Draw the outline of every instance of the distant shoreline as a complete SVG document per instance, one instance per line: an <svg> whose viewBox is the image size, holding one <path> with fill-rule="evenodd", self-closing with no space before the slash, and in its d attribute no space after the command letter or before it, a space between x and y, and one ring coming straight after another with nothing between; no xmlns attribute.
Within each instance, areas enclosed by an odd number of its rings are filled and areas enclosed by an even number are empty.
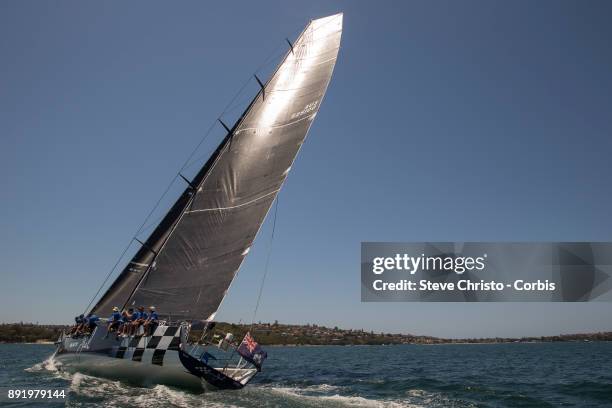
<svg viewBox="0 0 612 408"><path fill-rule="evenodd" d="M434 346L459 345L491 345L514 344L537 344L560 343L595 343L612 342L612 340L577 341L575 340L563 340L559 341L536 341L522 342L518 341L512 342L459 342L437 343L413 343L391 344L312 344L280 344L266 345L266 347L325 347L329 346L338 347L359 347L382 346L386 347L391 346L413 345Z"/></svg>
<svg viewBox="0 0 612 408"><path fill-rule="evenodd" d="M514 342L459 342L437 343L414 343L392 344L269 344L264 347L271 348L284 347L293 348L328 347L387 347L409 345L434 346L463 345L494 345L517 344L539 344L562 343L605 343L612 342L612 340L577 341L575 340L564 340L555 342L547 341ZM38 342L0 342L0 345L5 344L38 345L53 345L56 343L52 341L42 341Z"/></svg>
<svg viewBox="0 0 612 408"><path fill-rule="evenodd" d="M223 336L227 333L232 333L236 339L240 339L249 331L262 346L283 346L287 347L310 346L325 346L329 345L340 346L417 344L432 345L465 344L545 343L558 342L591 342L612 341L612 332L565 334L550 336L511 338L483 338L453 339L407 334L377 333L370 331L334 328L330 328L313 324L301 325L293 325L276 323L260 323L252 325L248 325L217 322L213 333ZM54 325L40 325L28 323L15 323L13 324L0 324L0 343L35 344L51 344L70 326ZM195 324L190 333L191 340L197 341L202 333Z"/></svg>

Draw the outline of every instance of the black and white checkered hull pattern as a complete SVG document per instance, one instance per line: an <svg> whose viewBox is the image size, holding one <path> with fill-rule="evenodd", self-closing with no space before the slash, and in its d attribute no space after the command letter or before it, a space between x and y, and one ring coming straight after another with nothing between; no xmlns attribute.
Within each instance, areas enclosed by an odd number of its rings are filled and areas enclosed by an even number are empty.
<svg viewBox="0 0 612 408"><path fill-rule="evenodd" d="M148 337L143 336L123 339L121 345L114 347L112 355L116 358L125 359L146 364L151 364L160 366L169 365L181 365L178 355L181 341L180 336L181 332L180 327L174 326L158 326L152 336Z"/></svg>
<svg viewBox="0 0 612 408"><path fill-rule="evenodd" d="M61 369L72 372L80 372L90 375L114 379L144 386L151 386L160 384L197 389L208 388L207 384L198 376L190 372L182 363L179 356L181 345L181 326L159 326L150 337L138 336L127 338L116 337L116 333L108 333L105 326L100 325L91 337L85 337L74 339L68 337L62 338L54 357Z"/></svg>
<svg viewBox="0 0 612 408"><path fill-rule="evenodd" d="M108 333L105 326L99 326L90 337L75 338L65 337L59 342L55 358L61 366L70 371L126 381L146 386L161 384L200 389L239 389L248 383L258 371L253 368L237 367L215 368L185 351L187 342L187 325L183 331L181 326L158 326L152 336L136 336L125 338L117 337L115 333Z"/></svg>

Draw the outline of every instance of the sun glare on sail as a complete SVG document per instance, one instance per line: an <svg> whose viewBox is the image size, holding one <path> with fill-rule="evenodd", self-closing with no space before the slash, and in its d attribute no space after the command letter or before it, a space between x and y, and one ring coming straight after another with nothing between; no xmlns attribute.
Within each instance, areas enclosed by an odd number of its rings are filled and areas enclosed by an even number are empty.
<svg viewBox="0 0 612 408"><path fill-rule="evenodd" d="M283 121L291 118L287 109L294 101L297 95L303 88L304 83L309 77L309 73L314 65L322 63L318 57L327 47L326 37L341 31L343 15L341 13L329 17L312 21L309 25L300 39L294 46L294 52L288 54L286 62L271 80L272 88L266 90L267 94L261 114L260 128L270 127L278 125ZM257 135L265 135L269 133L265 132L256 132ZM288 116L285 119L279 116L284 113Z"/></svg>

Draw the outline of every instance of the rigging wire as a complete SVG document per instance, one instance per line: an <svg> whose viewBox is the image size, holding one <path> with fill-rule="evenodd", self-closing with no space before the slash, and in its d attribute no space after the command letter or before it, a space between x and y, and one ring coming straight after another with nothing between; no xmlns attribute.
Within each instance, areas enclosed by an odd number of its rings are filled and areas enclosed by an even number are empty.
<svg viewBox="0 0 612 408"><path fill-rule="evenodd" d="M278 210L279 197L277 194L276 198L272 229L264 270L264 274L263 274L259 289L257 300L251 321L250 327L249 331L252 331L253 326L260 303L266 279L268 273L271 256L272 252L273 242L275 233L276 225Z"/></svg>
<svg viewBox="0 0 612 408"><path fill-rule="evenodd" d="M195 164L190 162L196 153L218 123L216 119L210 126L204 135L185 161L177 173L170 182L165 190L144 220L123 251L86 307L84 313L89 309L118 266L121 261L128 251L134 241L143 230L152 227L148 223L150 218L161 203L183 171L187 168ZM260 287L258 297L251 324L252 328L260 302L263 289L268 271L276 222L278 207L278 195L276 200L272 234L263 277ZM235 110L238 106L231 106L242 93L248 84L254 79L250 75L249 78L241 87L217 118L220 118L229 111ZM279 44L253 73L258 73L265 67L276 61L280 57L276 53L281 46ZM321 26L310 30L315 31L330 23L331 20Z"/></svg>
<svg viewBox="0 0 612 408"><path fill-rule="evenodd" d="M210 134L217 123L217 119L211 125L208 130L184 163L180 170L179 170L153 208L149 213L122 253L115 264L111 269L85 309L85 313L88 310L110 277L114 272L134 241L143 230L145 226L154 212L158 207L184 169L189 166L195 163L189 163L200 147ZM278 207L278 198L277 198L272 236L270 244L270 248L263 278L259 293L258 298L251 325L252 327L259 304L263 288L268 269L268 265L270 257L272 240L274 235L274 230L276 222L276 215ZM252 79L252 75L249 78L226 106L223 111L217 118L220 118L228 111L230 107L250 82ZM261 66L254 71L257 73L265 66L271 63L274 58L272 58L280 46L280 44L271 54ZM310 27L312 33L313 32L332 22L333 20L328 21L317 28ZM151 226L146 226L147 229ZM232 110L236 108L232 107Z"/></svg>
<svg viewBox="0 0 612 408"><path fill-rule="evenodd" d="M134 241L143 230L151 227L146 225L153 214L157 209L180 175L186 168L191 166L195 163L190 163L196 153L218 123L217 118L210 126L196 146L184 162L180 169L172 179L162 194L128 243L94 295L89 302L83 313L85 314L90 308L127 253ZM230 108L235 109L237 106L232 106L248 85L254 78L250 75L233 97L226 105L218 118L220 118L230 110ZM269 55L265 60L254 72L258 73L266 66L272 63L277 57L277 52L281 45L278 45Z"/></svg>

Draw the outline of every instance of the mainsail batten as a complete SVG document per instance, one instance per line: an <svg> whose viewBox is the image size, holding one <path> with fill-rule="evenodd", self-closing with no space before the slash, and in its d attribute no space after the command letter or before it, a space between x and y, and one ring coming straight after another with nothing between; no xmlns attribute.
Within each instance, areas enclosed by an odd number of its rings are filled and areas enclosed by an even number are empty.
<svg viewBox="0 0 612 408"><path fill-rule="evenodd" d="M205 319L214 315L225 295L280 189L317 113L331 77L339 49L342 26L342 13L311 22L296 41L292 49L238 123L207 164L194 179L195 191L188 188L170 212L163 233L153 234L131 263L132 267L142 264L136 273L129 271L127 267L93 310L103 314L129 297L129 304L157 305L161 315L179 319Z"/></svg>

